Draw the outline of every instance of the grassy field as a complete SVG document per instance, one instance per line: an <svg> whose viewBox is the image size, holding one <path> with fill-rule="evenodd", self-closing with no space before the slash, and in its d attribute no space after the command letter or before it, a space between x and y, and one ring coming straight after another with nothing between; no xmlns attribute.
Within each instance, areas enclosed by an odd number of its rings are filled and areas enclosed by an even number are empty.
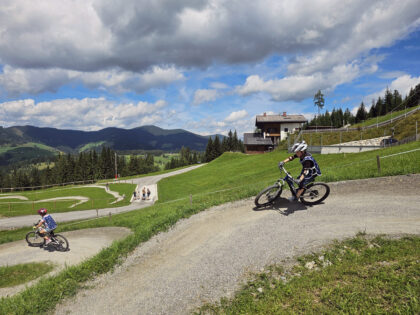
<svg viewBox="0 0 420 315"><path fill-rule="evenodd" d="M59 151L52 147L39 143L27 142L29 143L27 143L17 146L11 147L13 146L0 146L0 154L13 150L20 147L36 148L48 151L55 153L58 153Z"/></svg>
<svg viewBox="0 0 420 315"><path fill-rule="evenodd" d="M351 126L353 128L370 126L389 120L412 110L420 107L420 105L418 106L404 109L390 113L386 115L380 116L376 118L372 118L365 121L361 123L355 124Z"/></svg>
<svg viewBox="0 0 420 315"><path fill-rule="evenodd" d="M26 264L22 264L11 266L0 267L0 288L16 286L17 285L28 282L37 278L49 272L54 268L52 264L44 263L28 263Z"/></svg>
<svg viewBox="0 0 420 315"><path fill-rule="evenodd" d="M61 188L56 187L48 189L23 192L18 192L11 194L0 194L0 215L4 217L18 216L21 215L35 214L35 210L44 207L54 212L65 212L83 210L97 209L111 207L118 207L128 205L132 194L136 186L132 184L116 183L109 185L110 190L118 192L121 196L125 195L124 199L115 203L116 198L101 188L92 187L68 186ZM52 198L65 197L71 198L73 196L81 196L90 199L86 202L75 206L74 205L80 201L76 199L72 200L44 201ZM28 201L24 201L14 198L15 195L28 198ZM10 196L12 198L4 198Z"/></svg>
<svg viewBox="0 0 420 315"><path fill-rule="evenodd" d="M377 128L373 128L365 130L355 131L327 132L317 133L303 134L303 139L310 145L324 145L339 144L341 143L359 140L375 138L385 136L391 136L394 131L394 139L401 140L407 137L415 135L416 125L416 120L419 124L418 131L420 134L420 110L418 112L387 126ZM283 144L287 146L287 143Z"/></svg>
<svg viewBox="0 0 420 315"><path fill-rule="evenodd" d="M216 205L253 196L261 189L274 181L280 175L276 164L290 154L278 150L269 154L253 156L228 153L206 165L193 171L159 181L159 203L147 208L113 216L111 220L105 218L60 224L60 231L109 226L118 226L131 228L133 234L103 250L99 254L77 266L68 268L56 276L41 280L39 283L17 295L0 301L0 314L13 314L37 313L49 311L64 297L73 295L88 280L98 275L109 271L137 246L159 232L166 230L179 220L187 217ZM320 179L327 181L413 173L420 173L420 141L409 144L375 151L356 154L316 156L324 175ZM28 229L20 229L11 231L0 231L0 243L9 242L23 238ZM300 168L299 162L295 161L287 165L288 170L297 175ZM376 163L376 155L382 156L382 173L378 174ZM398 152L418 150L400 155L389 156ZM190 204L190 193L193 197Z"/></svg>
<svg viewBox="0 0 420 315"><path fill-rule="evenodd" d="M196 314L420 314L420 266L419 262L420 252L420 237L407 237L397 240L393 240L380 237L370 239L362 235L342 242L336 243L326 251L298 258L299 263L290 268L286 269L278 265L269 266L266 272L256 275L255 280L250 282L240 290L232 300L222 299L220 303L213 305L208 304L202 307Z"/></svg>

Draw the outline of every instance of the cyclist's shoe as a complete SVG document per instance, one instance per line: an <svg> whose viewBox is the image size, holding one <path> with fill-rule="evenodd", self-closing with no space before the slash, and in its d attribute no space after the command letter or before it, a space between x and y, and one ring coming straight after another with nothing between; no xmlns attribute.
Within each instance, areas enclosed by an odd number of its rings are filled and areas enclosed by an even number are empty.
<svg viewBox="0 0 420 315"><path fill-rule="evenodd" d="M287 199L291 202L293 202L299 200L295 197L297 196L292 196Z"/></svg>

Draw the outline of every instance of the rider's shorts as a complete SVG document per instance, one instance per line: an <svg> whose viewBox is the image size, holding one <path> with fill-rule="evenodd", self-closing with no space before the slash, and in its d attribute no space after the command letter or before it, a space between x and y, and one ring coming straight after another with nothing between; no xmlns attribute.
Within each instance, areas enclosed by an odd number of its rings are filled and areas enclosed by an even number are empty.
<svg viewBox="0 0 420 315"><path fill-rule="evenodd" d="M47 233L51 233L50 232L55 230L56 229L45 228L45 230Z"/></svg>
<svg viewBox="0 0 420 315"><path fill-rule="evenodd" d="M299 184L299 189L303 188L304 187L310 183L314 181L316 176L312 176L310 177L305 177Z"/></svg>

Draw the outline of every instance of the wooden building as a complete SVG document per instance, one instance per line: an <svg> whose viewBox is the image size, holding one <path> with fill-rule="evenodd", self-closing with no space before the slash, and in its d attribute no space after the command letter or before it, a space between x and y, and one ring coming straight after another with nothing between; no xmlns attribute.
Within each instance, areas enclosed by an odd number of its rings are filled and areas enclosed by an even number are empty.
<svg viewBox="0 0 420 315"><path fill-rule="evenodd" d="M307 119L302 115L288 115L284 111L282 115L268 115L265 113L262 115L257 115L255 126L261 132L255 133L245 133L244 138L245 152L250 154L259 153L263 153L271 150L277 146L280 141L287 139L288 135L289 134L300 131L303 124L307 122Z"/></svg>

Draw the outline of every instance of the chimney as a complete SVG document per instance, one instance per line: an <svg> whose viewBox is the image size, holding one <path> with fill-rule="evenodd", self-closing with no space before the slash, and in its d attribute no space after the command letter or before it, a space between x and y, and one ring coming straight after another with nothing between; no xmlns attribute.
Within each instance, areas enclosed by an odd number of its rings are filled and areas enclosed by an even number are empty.
<svg viewBox="0 0 420 315"><path fill-rule="evenodd" d="M283 112L283 117L286 117L286 112Z"/></svg>
<svg viewBox="0 0 420 315"><path fill-rule="evenodd" d="M265 117L266 116L266 112L264 112L263 116Z"/></svg>

